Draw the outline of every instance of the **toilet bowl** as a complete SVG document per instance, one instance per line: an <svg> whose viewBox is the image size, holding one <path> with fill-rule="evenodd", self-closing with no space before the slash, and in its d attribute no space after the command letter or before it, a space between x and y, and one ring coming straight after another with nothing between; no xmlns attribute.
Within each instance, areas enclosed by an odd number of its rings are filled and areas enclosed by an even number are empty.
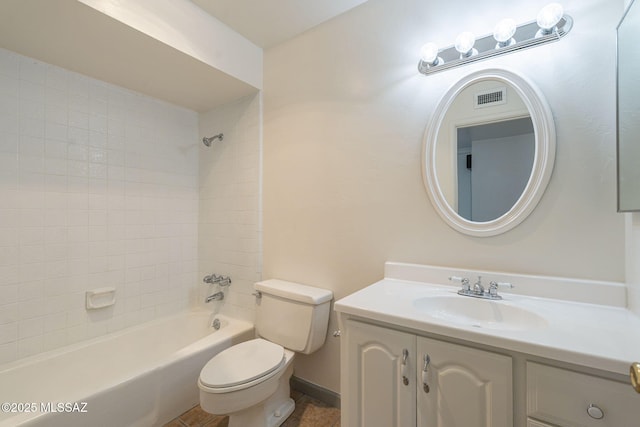
<svg viewBox="0 0 640 427"><path fill-rule="evenodd" d="M293 371L293 361L295 353L285 349L280 345L258 338L234 346L220 353L208 362L202 370L198 383L200 390L200 406L208 413L230 415L229 427L263 426L274 427L279 425L294 411L294 403L290 396L289 381Z"/></svg>
<svg viewBox="0 0 640 427"><path fill-rule="evenodd" d="M229 427L279 427L293 411L296 406L290 396L289 381L293 373L293 362L296 351L307 354L315 351L323 345L327 331L330 302L333 295L331 291L278 280L269 280L254 284L258 294L256 301L256 330L259 338L237 344L219 353L208 362L202 370L198 382L200 393L200 406L207 412L220 415L229 415Z"/></svg>

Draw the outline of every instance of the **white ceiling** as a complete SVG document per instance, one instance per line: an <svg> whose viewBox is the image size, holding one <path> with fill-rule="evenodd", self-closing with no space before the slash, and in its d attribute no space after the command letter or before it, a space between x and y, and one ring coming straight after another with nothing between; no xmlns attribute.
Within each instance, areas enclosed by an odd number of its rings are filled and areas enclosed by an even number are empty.
<svg viewBox="0 0 640 427"><path fill-rule="evenodd" d="M196 4L213 16L260 47L267 48L274 46L310 29L315 26L367 1L368 0L191 0Z"/></svg>
<svg viewBox="0 0 640 427"><path fill-rule="evenodd" d="M0 47L70 70L198 111L208 111L218 106L255 92L255 88L235 78L101 13L75 0L0 0Z"/></svg>
<svg viewBox="0 0 640 427"><path fill-rule="evenodd" d="M104 14L78 0L0 0L0 47L55 65L201 112L205 112L257 91L255 87ZM226 25L260 47L269 47L293 37L366 1L356 0L191 0L197 5Z"/></svg>

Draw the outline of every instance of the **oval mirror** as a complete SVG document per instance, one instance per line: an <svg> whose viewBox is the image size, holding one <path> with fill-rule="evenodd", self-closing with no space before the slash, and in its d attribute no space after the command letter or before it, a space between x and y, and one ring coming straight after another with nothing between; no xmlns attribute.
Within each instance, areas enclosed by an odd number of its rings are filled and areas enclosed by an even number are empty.
<svg viewBox="0 0 640 427"><path fill-rule="evenodd" d="M531 213L542 196L550 178L555 156L555 130L550 109L537 89L523 78L506 70L493 69L476 72L460 80L443 96L425 133L423 149L423 177L427 192L436 210L449 226L465 234L476 236L492 236L506 232L520 223Z"/></svg>

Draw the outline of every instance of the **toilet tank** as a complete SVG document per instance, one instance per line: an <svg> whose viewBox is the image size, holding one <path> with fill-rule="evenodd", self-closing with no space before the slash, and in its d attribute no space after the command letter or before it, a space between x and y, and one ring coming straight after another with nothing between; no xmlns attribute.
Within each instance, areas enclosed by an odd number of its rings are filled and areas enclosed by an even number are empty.
<svg viewBox="0 0 640 427"><path fill-rule="evenodd" d="M271 279L255 283L254 287L260 293L260 297L256 299L256 331L259 336L293 351L308 354L314 352L324 344L327 332L331 300L333 296L332 291L277 279Z"/></svg>

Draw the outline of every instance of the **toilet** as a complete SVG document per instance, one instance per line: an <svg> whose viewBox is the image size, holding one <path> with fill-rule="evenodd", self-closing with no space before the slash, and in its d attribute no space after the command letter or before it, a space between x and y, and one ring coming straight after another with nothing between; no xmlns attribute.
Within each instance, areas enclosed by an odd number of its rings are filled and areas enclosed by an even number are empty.
<svg viewBox="0 0 640 427"><path fill-rule="evenodd" d="M295 353L309 354L319 349L324 343L327 332L332 291L276 279L257 282L254 287L257 292L255 329L258 338L237 344L219 353L208 362L201 371L198 383L200 391L200 406L207 412L218 415L229 415L229 427L279 427L294 410L295 405L290 396L289 381L293 373L293 362Z"/></svg>

